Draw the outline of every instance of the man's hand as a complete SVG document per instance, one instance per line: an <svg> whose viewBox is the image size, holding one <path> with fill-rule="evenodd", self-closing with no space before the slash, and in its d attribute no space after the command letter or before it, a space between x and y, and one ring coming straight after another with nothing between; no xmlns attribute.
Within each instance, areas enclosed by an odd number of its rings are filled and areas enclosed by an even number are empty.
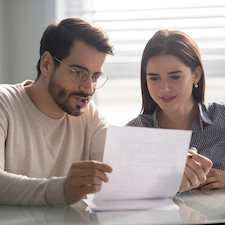
<svg viewBox="0 0 225 225"><path fill-rule="evenodd" d="M211 168L211 169L207 175L207 179L204 183L199 186L202 190L208 190L218 188L225 188L225 171L223 170L222 170Z"/></svg>
<svg viewBox="0 0 225 225"><path fill-rule="evenodd" d="M206 176L209 172L213 164L212 164L211 160L199 154L197 154L197 150L195 148L191 148L188 152L192 154L192 158L188 158L187 160L185 169L181 185L179 191L180 192L181 192L193 189L193 188L197 188L200 184L205 182L207 178L206 177Z"/></svg>
<svg viewBox="0 0 225 225"><path fill-rule="evenodd" d="M64 195L66 203L70 205L75 203L82 199L86 194L94 193L100 191L101 189L102 181L107 182L108 182L108 178L105 174L112 172L112 168L108 165L97 161L80 161L82 162L73 163L65 180L64 185Z"/></svg>

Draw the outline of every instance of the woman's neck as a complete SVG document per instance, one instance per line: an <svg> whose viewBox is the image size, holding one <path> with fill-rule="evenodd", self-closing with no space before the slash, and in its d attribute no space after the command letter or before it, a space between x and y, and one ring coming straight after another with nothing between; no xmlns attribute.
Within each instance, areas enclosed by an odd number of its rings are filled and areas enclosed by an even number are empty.
<svg viewBox="0 0 225 225"><path fill-rule="evenodd" d="M158 124L160 128L172 129L176 129L187 130L194 118L196 118L197 115L199 115L199 111L198 107L196 103L195 102L191 108L190 106L190 109L182 112L180 111L175 112L173 111L163 111L163 110L159 108L157 111L157 118Z"/></svg>

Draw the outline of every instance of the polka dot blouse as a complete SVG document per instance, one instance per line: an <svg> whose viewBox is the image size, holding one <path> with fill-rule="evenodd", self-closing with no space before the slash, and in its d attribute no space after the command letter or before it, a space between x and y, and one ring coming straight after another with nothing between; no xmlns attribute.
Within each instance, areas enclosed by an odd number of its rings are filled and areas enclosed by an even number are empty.
<svg viewBox="0 0 225 225"><path fill-rule="evenodd" d="M193 120L188 129L188 130L192 130L192 136L190 144L190 147L195 147L199 153L207 157L212 160L213 164L213 168L225 170L225 103L216 103L214 102L207 105L199 104L199 108L200 114ZM143 114L134 119L126 125L129 126L159 128L158 123L156 118L156 114L157 108L153 114Z"/></svg>

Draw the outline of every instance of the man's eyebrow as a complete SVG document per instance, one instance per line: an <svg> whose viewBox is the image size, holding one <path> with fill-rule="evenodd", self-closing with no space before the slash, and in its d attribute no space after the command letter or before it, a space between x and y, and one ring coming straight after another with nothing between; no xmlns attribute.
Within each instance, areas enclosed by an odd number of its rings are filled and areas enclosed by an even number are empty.
<svg viewBox="0 0 225 225"><path fill-rule="evenodd" d="M68 66L71 67L76 67L87 71L88 73L89 71L89 69L80 65L76 65L75 64Z"/></svg>
<svg viewBox="0 0 225 225"><path fill-rule="evenodd" d="M68 67L75 67L85 70L89 73L89 69L83 66L80 65L76 65L74 64ZM103 72L101 71L93 73L97 75L98 74L103 74Z"/></svg>

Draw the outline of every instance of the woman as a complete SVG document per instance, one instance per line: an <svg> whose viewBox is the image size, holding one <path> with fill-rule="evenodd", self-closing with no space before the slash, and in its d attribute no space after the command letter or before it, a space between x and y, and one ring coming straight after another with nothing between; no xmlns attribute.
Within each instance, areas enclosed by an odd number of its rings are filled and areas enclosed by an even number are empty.
<svg viewBox="0 0 225 225"><path fill-rule="evenodd" d="M205 83L205 77L203 65L198 47L194 40L185 33L180 31L159 30L148 42L143 53L141 65L142 110L139 116L126 125L130 126L147 127L173 129L192 130L192 137L190 147L197 149L199 154L191 149L189 150L193 155L192 159L188 159L186 166L182 183L179 191L189 190L198 186L203 189L225 188L225 105L211 102L208 106L204 105ZM213 168L210 167L210 158L213 163Z"/></svg>

